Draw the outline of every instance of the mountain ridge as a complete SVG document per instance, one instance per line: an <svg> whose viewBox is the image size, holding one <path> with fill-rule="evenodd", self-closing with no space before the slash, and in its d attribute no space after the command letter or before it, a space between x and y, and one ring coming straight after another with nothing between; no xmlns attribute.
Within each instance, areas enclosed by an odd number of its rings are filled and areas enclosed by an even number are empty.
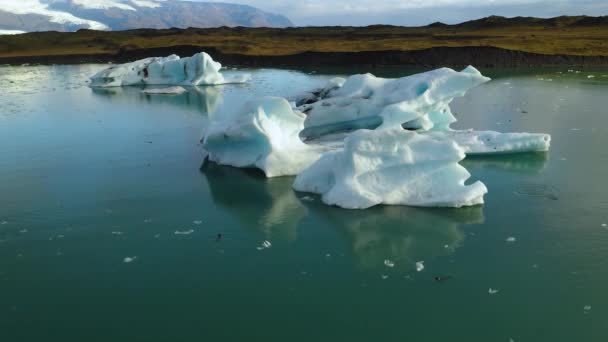
<svg viewBox="0 0 608 342"><path fill-rule="evenodd" d="M177 0L103 0L88 4L83 0L37 0L39 5L31 8L22 8L15 4L0 7L0 30L14 30L30 32L35 31L52 31L69 32L84 28L100 30L123 30L143 28L165 29L174 27L178 28L197 27L205 28L223 26L234 27L238 26L251 27L284 27L293 26L292 22L284 16L266 12L252 6L228 3L206 2L196 2Z"/></svg>

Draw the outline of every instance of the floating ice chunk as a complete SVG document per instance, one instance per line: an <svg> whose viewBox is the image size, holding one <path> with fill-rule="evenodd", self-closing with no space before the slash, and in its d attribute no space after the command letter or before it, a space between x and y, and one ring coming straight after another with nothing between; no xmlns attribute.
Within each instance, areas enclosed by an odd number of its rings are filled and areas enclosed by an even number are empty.
<svg viewBox="0 0 608 342"><path fill-rule="evenodd" d="M174 235L190 235L194 233L194 230L190 229L191 230L181 231L176 231L175 230Z"/></svg>
<svg viewBox="0 0 608 342"><path fill-rule="evenodd" d="M588 75L587 77L588 79L592 79L596 77L593 75Z"/></svg>
<svg viewBox="0 0 608 342"><path fill-rule="evenodd" d="M388 279L390 277L387 275L381 275L381 278L384 280Z"/></svg>
<svg viewBox="0 0 608 342"><path fill-rule="evenodd" d="M470 185L463 184L471 176L458 162L465 158L464 151L453 142L437 140L431 137L397 128L381 130L360 130L346 137L344 149L325 153L320 159L296 177L293 187L296 191L309 192L320 194L324 203L350 209L365 209L379 204L433 207L460 207L482 204L487 190L483 183L477 182Z"/></svg>
<svg viewBox="0 0 608 342"><path fill-rule="evenodd" d="M513 243L517 241L518 240L514 237L508 237L506 240L506 242Z"/></svg>
<svg viewBox="0 0 608 342"><path fill-rule="evenodd" d="M424 261L419 261L415 263L417 273L418 272L419 272L423 271L425 267L424 265Z"/></svg>
<svg viewBox="0 0 608 342"><path fill-rule="evenodd" d="M388 267L393 268L395 265L396 264L392 261L387 259L387 260L384 261L384 265Z"/></svg>
<svg viewBox="0 0 608 342"><path fill-rule="evenodd" d="M209 159L219 164L240 167L258 167L269 177L296 175L317 160L320 156L321 152L320 148L309 146L303 143L299 136L305 117L302 113L293 110L286 99L274 97L267 97L247 103L243 109L230 115L216 116L210 123L203 141L203 146L209 154Z"/></svg>
<svg viewBox="0 0 608 342"><path fill-rule="evenodd" d="M603 227L608 227L608 224L604 223L600 225Z"/></svg>
<svg viewBox="0 0 608 342"><path fill-rule="evenodd" d="M502 133L491 131L474 131L470 130L462 131L453 131L435 131L422 133L433 137L437 139L449 139L455 141L465 152L468 155L493 154L500 153L506 154L511 153L534 152L542 152L550 150L551 136L547 134L517 133Z"/></svg>
<svg viewBox="0 0 608 342"><path fill-rule="evenodd" d="M8 221L2 221L1 223L0 221L0 225L4 225L8 224Z"/></svg>
<svg viewBox="0 0 608 342"><path fill-rule="evenodd" d="M584 308L584 310L585 314L589 313L591 311L592 307L591 305L586 305Z"/></svg>
<svg viewBox="0 0 608 342"><path fill-rule="evenodd" d="M123 235L123 232L117 231L113 232L110 234L117 236Z"/></svg>
<svg viewBox="0 0 608 342"><path fill-rule="evenodd" d="M181 94L188 91L186 89L180 86L175 86L171 87L163 88L150 89L146 89L142 90L142 93L152 95L176 95Z"/></svg>
<svg viewBox="0 0 608 342"><path fill-rule="evenodd" d="M300 198L303 201L309 202L313 202L314 200L314 198L309 196L304 196Z"/></svg>
<svg viewBox="0 0 608 342"><path fill-rule="evenodd" d="M403 124L413 129L445 129L456 120L450 111L449 104L454 98L462 96L470 89L491 80L470 65L460 73L448 68L442 68L423 73L397 79L383 79L370 74L356 75L350 77L344 81L333 80L322 90L317 93L316 102L307 101L298 108L308 115L305 125L306 128L321 126L332 125L336 126L340 123L351 123L358 120L366 120L370 122L369 117L381 117L380 123L386 127Z"/></svg>
<svg viewBox="0 0 608 342"><path fill-rule="evenodd" d="M125 257L123 260L124 263L131 263L137 259L137 257L135 256L133 257Z"/></svg>
<svg viewBox="0 0 608 342"><path fill-rule="evenodd" d="M200 225L204 222L201 220L196 220L192 222L196 225Z"/></svg>
<svg viewBox="0 0 608 342"><path fill-rule="evenodd" d="M498 293L499 291L500 290L490 288L488 291L488 292L490 295L494 295Z"/></svg>
<svg viewBox="0 0 608 342"><path fill-rule="evenodd" d="M215 85L231 83L244 83L250 79L250 75L240 75L229 78L223 76L220 72L221 64L213 60L207 53L201 52L190 57L182 58L176 55L165 57L152 57L125 64L115 65L99 72L92 77L90 85L94 87L111 87L137 85Z"/></svg>
<svg viewBox="0 0 608 342"><path fill-rule="evenodd" d="M18 232L23 234L28 232L28 230L26 229L22 229Z"/></svg>
<svg viewBox="0 0 608 342"><path fill-rule="evenodd" d="M267 241L263 241L261 245L257 247L258 250L262 250L271 248L272 245L271 242L270 242L266 240Z"/></svg>

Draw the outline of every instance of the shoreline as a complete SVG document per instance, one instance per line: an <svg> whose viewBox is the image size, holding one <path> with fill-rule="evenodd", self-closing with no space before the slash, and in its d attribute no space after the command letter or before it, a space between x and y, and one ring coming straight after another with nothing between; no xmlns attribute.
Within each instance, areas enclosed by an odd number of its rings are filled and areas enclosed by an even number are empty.
<svg viewBox="0 0 608 342"><path fill-rule="evenodd" d="M122 63L153 56L166 56L175 54L186 57L202 51L209 53L212 57L227 66L256 67L307 67L330 66L358 66L375 67L392 66L415 67L465 67L469 65L484 68L517 68L566 66L577 67L587 67L608 66L608 56L550 55L511 50L494 47L469 46L459 47L434 47L426 49L403 51L389 50L379 51L343 52L307 52L284 55L253 55L224 53L213 47L186 45L179 46L122 50L114 54L76 54L0 57L0 64L16 65L29 64L73 64L96 63Z"/></svg>

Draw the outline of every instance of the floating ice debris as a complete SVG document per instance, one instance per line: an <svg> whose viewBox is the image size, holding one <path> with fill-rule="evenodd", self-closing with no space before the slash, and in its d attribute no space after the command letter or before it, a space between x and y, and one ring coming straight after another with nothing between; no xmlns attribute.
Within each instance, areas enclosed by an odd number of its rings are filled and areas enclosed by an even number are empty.
<svg viewBox="0 0 608 342"><path fill-rule="evenodd" d="M175 231L174 234L177 235L189 235L195 232L193 231L195 230L189 229L191 230L181 231Z"/></svg>
<svg viewBox="0 0 608 342"><path fill-rule="evenodd" d="M157 239L160 238L161 234L157 234L153 237Z"/></svg>
<svg viewBox="0 0 608 342"><path fill-rule="evenodd" d="M592 308L591 305L587 305L584 307L584 311L586 314L590 312Z"/></svg>
<svg viewBox="0 0 608 342"><path fill-rule="evenodd" d="M444 249L448 249L449 247L450 246L446 244L445 246L444 244Z"/></svg>
<svg viewBox="0 0 608 342"><path fill-rule="evenodd" d="M266 240L267 241L263 241L261 245L257 247L258 250L262 250L271 248L272 245L271 242L270 242Z"/></svg>
<svg viewBox="0 0 608 342"><path fill-rule="evenodd" d="M509 338L509 342L514 342L516 341L512 338Z"/></svg>
<svg viewBox="0 0 608 342"><path fill-rule="evenodd" d="M119 231L116 231L111 233L113 235L119 236L124 234L124 233Z"/></svg>
<svg viewBox="0 0 608 342"><path fill-rule="evenodd" d="M156 57L148 58L129 63L112 66L95 74L91 79L91 87L114 87L136 85L214 85L232 83L244 83L250 79L250 75L238 75L234 77L224 77L220 72L221 64L213 60L208 54L202 52L183 59L176 55L165 57Z"/></svg>
<svg viewBox="0 0 608 342"><path fill-rule="evenodd" d="M135 256L133 257L125 257L123 260L124 263L131 263L137 259L137 257Z"/></svg>
<svg viewBox="0 0 608 342"><path fill-rule="evenodd" d="M1 223L0 221L0 225L4 225L8 224L8 221L2 221Z"/></svg>
<svg viewBox="0 0 608 342"><path fill-rule="evenodd" d="M309 196L304 196L300 198L303 201L311 202L314 201L314 198L313 198Z"/></svg>
<svg viewBox="0 0 608 342"><path fill-rule="evenodd" d="M22 229L18 231L20 232L18 233L23 233L21 234L26 233L29 231L26 229Z"/></svg>
<svg viewBox="0 0 608 342"><path fill-rule="evenodd" d="M384 280L388 279L390 277L387 275L381 275L381 278Z"/></svg>
<svg viewBox="0 0 608 342"><path fill-rule="evenodd" d="M287 100L275 97L264 97L264 98L249 102L239 111L220 116L215 116L211 121L203 139L203 146L209 154L209 160L222 165L251 168L255 167L260 169L269 177L296 175L319 158L322 152L319 147L314 147L304 144L299 135L304 126L305 115L292 109Z"/></svg>
<svg viewBox="0 0 608 342"><path fill-rule="evenodd" d="M506 240L506 242L513 243L517 241L518 240L514 237L508 237Z"/></svg>
<svg viewBox="0 0 608 342"><path fill-rule="evenodd" d="M196 225L200 225L204 222L200 220L196 220L192 222Z"/></svg>
<svg viewBox="0 0 608 342"><path fill-rule="evenodd" d="M608 224L604 223L600 225L603 227L608 227Z"/></svg>
<svg viewBox="0 0 608 342"><path fill-rule="evenodd" d="M587 78L590 79L595 78L595 76L593 75L588 75Z"/></svg>
<svg viewBox="0 0 608 342"><path fill-rule="evenodd" d="M180 86L176 86L172 87L163 88L155 89L146 89L142 90L142 93L150 95L176 95L181 94L188 91L186 89Z"/></svg>
<svg viewBox="0 0 608 342"><path fill-rule="evenodd" d="M349 209L365 209L379 204L430 207L460 207L482 204L487 188L479 181L468 185L464 182L471 176L458 162L465 158L464 151L451 140L442 140L405 130L400 128L377 130L359 130L346 137L343 150L325 153L320 159L296 177L293 187L296 191L316 193L322 195L322 201L327 204Z"/></svg>
<svg viewBox="0 0 608 342"><path fill-rule="evenodd" d="M395 265L396 264L392 261L387 259L387 260L384 261L384 265L388 267L393 268Z"/></svg>
<svg viewBox="0 0 608 342"><path fill-rule="evenodd" d="M332 254L328 253L324 256L327 257L328 257L328 258L332 256L330 255Z"/></svg>
<svg viewBox="0 0 608 342"><path fill-rule="evenodd" d="M498 293L499 291L500 290L490 288L488 291L488 292L490 295L494 295Z"/></svg>
<svg viewBox="0 0 608 342"><path fill-rule="evenodd" d="M424 266L424 261L420 261L415 263L417 273L418 272L419 272L423 271L425 267Z"/></svg>
<svg viewBox="0 0 608 342"><path fill-rule="evenodd" d="M434 131L420 134L424 135L428 135L439 140L451 140L457 143L464 151L466 155L497 154L504 154L528 152L544 152L549 150L551 141L551 136L547 134L525 133L502 133L491 131L478 131L466 130L462 131L454 130L448 131Z"/></svg>

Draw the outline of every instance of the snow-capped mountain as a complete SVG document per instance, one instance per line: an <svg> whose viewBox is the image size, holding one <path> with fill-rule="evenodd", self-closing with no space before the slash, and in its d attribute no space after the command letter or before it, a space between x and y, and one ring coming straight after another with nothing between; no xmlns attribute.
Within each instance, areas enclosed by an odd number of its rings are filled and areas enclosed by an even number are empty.
<svg viewBox="0 0 608 342"><path fill-rule="evenodd" d="M119 30L139 28L165 28L176 27L180 28L195 27L237 26L258 27L284 27L293 25L287 18L281 15L268 13L250 6L234 4L175 0L0 0L0 32L39 31L55 30L60 31L72 31L82 28L86 28L98 30Z"/></svg>

